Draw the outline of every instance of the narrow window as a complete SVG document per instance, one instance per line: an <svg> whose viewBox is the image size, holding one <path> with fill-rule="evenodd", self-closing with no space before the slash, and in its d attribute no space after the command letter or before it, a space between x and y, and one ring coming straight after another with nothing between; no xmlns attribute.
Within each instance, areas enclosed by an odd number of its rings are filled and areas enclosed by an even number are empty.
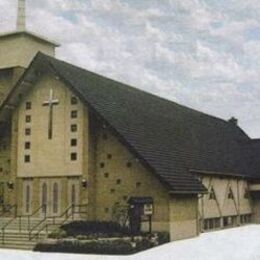
<svg viewBox="0 0 260 260"><path fill-rule="evenodd" d="M105 163L103 162L100 163L100 168L104 168L105 167Z"/></svg>
<svg viewBox="0 0 260 260"><path fill-rule="evenodd" d="M111 154L107 154L107 159L112 159L112 155Z"/></svg>
<svg viewBox="0 0 260 260"><path fill-rule="evenodd" d="M53 212L54 214L58 213L58 184L56 183L54 183L53 188Z"/></svg>
<svg viewBox="0 0 260 260"><path fill-rule="evenodd" d="M117 179L116 181L116 185L117 183L118 185L121 184L121 179Z"/></svg>
<svg viewBox="0 0 260 260"><path fill-rule="evenodd" d="M71 96L71 105L75 105L78 104L78 100L77 97L73 96L72 98Z"/></svg>
<svg viewBox="0 0 260 260"><path fill-rule="evenodd" d="M44 213L46 212L47 200L47 186L45 182L42 186L42 212Z"/></svg>
<svg viewBox="0 0 260 260"><path fill-rule="evenodd" d="M73 147L77 146L77 139L71 139L71 146Z"/></svg>
<svg viewBox="0 0 260 260"><path fill-rule="evenodd" d="M72 112L71 110L71 118L73 118L73 119L78 117L78 111L77 110L73 110Z"/></svg>
<svg viewBox="0 0 260 260"><path fill-rule="evenodd" d="M137 182L136 185L137 188L141 186L141 182Z"/></svg>
<svg viewBox="0 0 260 260"><path fill-rule="evenodd" d="M25 134L26 136L30 136L31 134L31 129L30 128L26 128L25 130Z"/></svg>
<svg viewBox="0 0 260 260"><path fill-rule="evenodd" d="M76 191L75 184L72 184L71 189L71 205L75 205L76 203Z"/></svg>
<svg viewBox="0 0 260 260"><path fill-rule="evenodd" d="M31 192L30 186L28 185L26 185L26 189L25 194L26 192L25 197L25 209L26 213L29 213L30 209Z"/></svg>
<svg viewBox="0 0 260 260"><path fill-rule="evenodd" d="M24 161L25 163L29 163L31 158L30 159L30 155L25 155L24 157Z"/></svg>
<svg viewBox="0 0 260 260"><path fill-rule="evenodd" d="M131 162L128 162L126 166L129 168L133 165L132 164Z"/></svg>
<svg viewBox="0 0 260 260"><path fill-rule="evenodd" d="M31 116L30 115L26 115L25 119L26 123L30 123L31 121Z"/></svg>
<svg viewBox="0 0 260 260"><path fill-rule="evenodd" d="M27 101L29 102L26 102L26 106L25 104L26 110L30 110L32 106L31 107L31 102Z"/></svg>
<svg viewBox="0 0 260 260"><path fill-rule="evenodd" d="M77 153L71 153L71 161L76 161L77 159Z"/></svg>
<svg viewBox="0 0 260 260"><path fill-rule="evenodd" d="M31 148L31 143L29 142L25 142L25 149L28 150Z"/></svg>
<svg viewBox="0 0 260 260"><path fill-rule="evenodd" d="M77 132L77 125L76 124L72 124L71 127L71 132Z"/></svg>
<svg viewBox="0 0 260 260"><path fill-rule="evenodd" d="M107 171L105 174L104 172L104 177L107 178L109 177L109 173Z"/></svg>

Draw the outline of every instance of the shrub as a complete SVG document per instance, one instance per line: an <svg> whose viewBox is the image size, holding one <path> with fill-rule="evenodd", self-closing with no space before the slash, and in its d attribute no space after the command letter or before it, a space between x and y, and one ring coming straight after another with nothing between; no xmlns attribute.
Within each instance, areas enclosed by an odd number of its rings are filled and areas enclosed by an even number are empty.
<svg viewBox="0 0 260 260"><path fill-rule="evenodd" d="M169 232L157 232L158 240L158 244L160 245L170 242L170 236Z"/></svg>
<svg viewBox="0 0 260 260"><path fill-rule="evenodd" d="M65 231L68 236L72 236L75 237L80 235L85 236L96 234L99 234L99 236L104 237L104 235L109 236L120 236L124 235L129 234L129 229L125 227L123 227L119 224L115 222L107 221L75 221L61 226L61 229Z"/></svg>
<svg viewBox="0 0 260 260"><path fill-rule="evenodd" d="M67 234L65 230L60 229L56 229L47 237L55 239L59 239L67 237Z"/></svg>
<svg viewBox="0 0 260 260"><path fill-rule="evenodd" d="M150 241L146 239L138 241L135 243L131 243L131 241L122 239L118 239L116 240L98 240L94 241L82 242L78 240L69 240L59 241L55 244L40 243L35 246L34 251L49 252L57 252L74 253L95 254L118 255L124 255L131 254L153 247Z"/></svg>

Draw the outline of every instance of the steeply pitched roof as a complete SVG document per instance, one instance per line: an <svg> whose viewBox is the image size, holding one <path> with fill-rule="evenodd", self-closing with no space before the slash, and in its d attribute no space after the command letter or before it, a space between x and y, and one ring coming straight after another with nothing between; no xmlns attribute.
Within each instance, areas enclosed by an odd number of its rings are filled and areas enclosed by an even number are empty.
<svg viewBox="0 0 260 260"><path fill-rule="evenodd" d="M242 159L241 144L250 141L249 137L237 126L229 122L208 115L126 85L85 70L42 54L38 54L27 72L38 64L44 67L48 66L69 86L80 96L83 101L105 121L143 162L173 192L180 193L196 193L205 191L204 185L191 174L191 170L218 172L229 175L241 175L246 176L250 174L247 170L246 161Z"/></svg>
<svg viewBox="0 0 260 260"><path fill-rule="evenodd" d="M256 178L260 178L260 159L259 161L260 155L260 139L251 139L249 142L243 143L241 147L242 151L242 156L245 161L246 161L247 169L250 173L251 177Z"/></svg>

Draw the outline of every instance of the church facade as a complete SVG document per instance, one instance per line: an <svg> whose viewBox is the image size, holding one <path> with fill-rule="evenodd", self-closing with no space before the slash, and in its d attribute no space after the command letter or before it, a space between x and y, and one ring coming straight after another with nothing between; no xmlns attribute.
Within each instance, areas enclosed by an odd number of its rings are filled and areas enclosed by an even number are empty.
<svg viewBox="0 0 260 260"><path fill-rule="evenodd" d="M44 217L60 216L71 206L85 207L86 211L78 213L78 218L89 220L112 220L130 224L137 230L166 231L170 233L172 241L195 236L204 231L245 224L260 222L260 167L258 156L260 152L260 141L249 137L239 127L235 119L227 121L216 118L82 69L54 58L56 43L27 31L20 20L21 28L14 32L0 35L0 200L2 208L15 208L16 217L31 215L40 219Z"/></svg>

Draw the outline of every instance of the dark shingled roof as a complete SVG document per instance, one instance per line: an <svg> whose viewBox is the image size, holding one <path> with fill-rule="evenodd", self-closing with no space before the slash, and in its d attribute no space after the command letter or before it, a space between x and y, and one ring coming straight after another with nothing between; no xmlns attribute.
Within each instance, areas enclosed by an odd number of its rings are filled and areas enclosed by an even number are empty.
<svg viewBox="0 0 260 260"><path fill-rule="evenodd" d="M136 154L157 176L172 192L181 193L195 193L204 192L205 188L198 179L191 174L191 170L216 172L234 176L239 175L247 176L251 174L248 170L247 161L242 159L243 151L241 144L248 143L251 139L236 125L164 99L140 90L112 80L42 54L38 54L30 67L40 64L40 66L50 66L58 76L78 94L82 100L104 120Z"/></svg>

